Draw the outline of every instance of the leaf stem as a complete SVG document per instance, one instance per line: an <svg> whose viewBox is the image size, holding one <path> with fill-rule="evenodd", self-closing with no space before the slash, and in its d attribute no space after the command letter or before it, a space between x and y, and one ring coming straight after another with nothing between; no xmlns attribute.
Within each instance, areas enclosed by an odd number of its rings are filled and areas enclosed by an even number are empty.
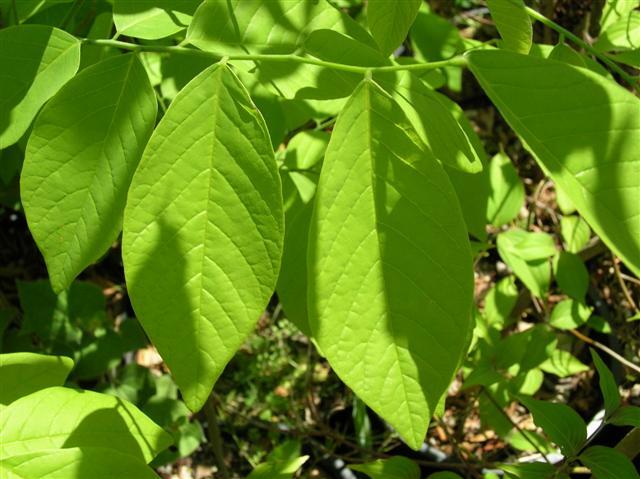
<svg viewBox="0 0 640 479"><path fill-rule="evenodd" d="M640 367L633 363L614 351L610 348L595 340L583 334L575 329L570 329L566 331L586 343L601 350L620 362L621 363L631 369L632 369L640 374Z"/></svg>
<svg viewBox="0 0 640 479"><path fill-rule="evenodd" d="M184 54L205 57L219 60L224 57L230 60L255 61L308 64L365 75L368 72L376 73L415 70L422 71L452 66L465 66L468 61L461 55L453 57L447 60L426 63L405 65L394 65L374 67L366 67L330 62L307 56L301 56L293 54L237 54L223 55L212 52L178 46L152 45L146 45L134 44L117 40L99 39L93 39L83 38L82 42L89 44L121 49L138 52L144 51L174 54Z"/></svg>
<svg viewBox="0 0 640 479"><path fill-rule="evenodd" d="M597 50L592 46L571 32L535 10L529 7L525 7L527 14L532 18L538 21L562 35L566 38L585 49L585 50L599 59L617 73L629 84L635 87L640 85L640 81L629 74L616 63L603 53Z"/></svg>
<svg viewBox="0 0 640 479"><path fill-rule="evenodd" d="M209 439L221 479L229 479L230 476L224 460L224 455L222 449L222 439L218 424L218 416L216 408L214 396L212 394L206 402L203 408L207 422L207 426L209 434Z"/></svg>

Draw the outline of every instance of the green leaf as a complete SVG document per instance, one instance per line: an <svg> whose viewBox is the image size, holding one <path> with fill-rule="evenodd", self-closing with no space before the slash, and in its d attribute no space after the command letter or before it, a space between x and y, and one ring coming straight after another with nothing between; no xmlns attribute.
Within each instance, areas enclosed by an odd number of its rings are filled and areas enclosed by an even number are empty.
<svg viewBox="0 0 640 479"><path fill-rule="evenodd" d="M0 354L0 393L0 405L6 405L22 397L44 388L63 385L69 373L73 367L73 362L70 358L58 356L51 356L26 352L22 353Z"/></svg>
<svg viewBox="0 0 640 479"><path fill-rule="evenodd" d="M592 309L581 302L571 299L566 299L556 304L550 315L549 323L556 328L564 330L577 328L586 323L591 315Z"/></svg>
<svg viewBox="0 0 640 479"><path fill-rule="evenodd" d="M598 372L600 389L603 395L606 415L609 416L620 407L621 400L617 384L612 373L594 349L590 349L591 355L595 366Z"/></svg>
<svg viewBox="0 0 640 479"><path fill-rule="evenodd" d="M490 160L489 173L490 194L487 207L487 218L490 224L499 227L510 222L515 219L523 206L525 197L524 186L513 164L507 155L503 153L499 153Z"/></svg>
<svg viewBox="0 0 640 479"><path fill-rule="evenodd" d="M640 142L640 100L624 88L593 72L554 61L495 50L471 52L468 57L470 67L484 89L510 125L529 147L542 167L569 197L580 213L602 239L636 274L640 276L640 222L636 220L640 214L640 190L637 186L637 174L640 164L637 146Z"/></svg>
<svg viewBox="0 0 640 479"><path fill-rule="evenodd" d="M539 366L545 372L556 375L561 378L570 376L582 372L588 371L589 367L577 359L577 358L567 351L559 349L554 349L551 354L550 357Z"/></svg>
<svg viewBox="0 0 640 479"><path fill-rule="evenodd" d="M525 8L524 0L487 0L487 4L489 8L491 15L503 40L503 46L507 49L519 53L528 54L532 44L532 39L533 31L531 22Z"/></svg>
<svg viewBox="0 0 640 479"><path fill-rule="evenodd" d="M326 132L316 131L304 131L294 136L287 146L284 164L285 169L282 173L283 187L283 195L285 203L285 235L281 269L276 289L286 315L305 334L310 335L307 307L307 265L306 261L309 229L313 207L313 197L315 193L319 168L313 168L321 162L330 137ZM310 170L308 171L292 171L294 170Z"/></svg>
<svg viewBox="0 0 640 479"><path fill-rule="evenodd" d="M551 279L551 265L548 258L555 252L555 246L551 237L544 233L531 233L516 228L499 234L497 238L497 249L502 259L533 294L539 297L544 297L549 287Z"/></svg>
<svg viewBox="0 0 640 479"><path fill-rule="evenodd" d="M601 33L594 47L599 50L604 52L634 50L640 48L640 12L636 11L631 12L610 25L605 31Z"/></svg>
<svg viewBox="0 0 640 479"><path fill-rule="evenodd" d="M145 70L134 54L113 57L85 69L66 85L44 108L36 122L28 143L21 179L21 195L30 230L45 259L54 291L62 292L84 268L98 260L109 248L120 232L125 201L130 182L143 150L155 124L157 101Z"/></svg>
<svg viewBox="0 0 640 479"><path fill-rule="evenodd" d="M113 18L117 31L121 35L149 40L164 38L184 30L189 24L193 15L201 0L113 0Z"/></svg>
<svg viewBox="0 0 640 479"><path fill-rule="evenodd" d="M622 18L627 17L631 11L640 6L640 1L636 0L606 0L602 10L602 14L600 18L601 31L605 31L608 27Z"/></svg>
<svg viewBox="0 0 640 479"><path fill-rule="evenodd" d="M537 426L542 428L549 438L558 445L565 456L570 456L576 453L586 440L587 436L586 425L580 416L572 409L564 404L554 403L538 400L529 397L521 396L517 397L530 411Z"/></svg>
<svg viewBox="0 0 640 479"><path fill-rule="evenodd" d="M353 465L348 466L351 469L365 474L371 479L419 479L420 475L420 469L415 463L406 457L399 456L395 456L388 459L379 459L369 463Z"/></svg>
<svg viewBox="0 0 640 479"><path fill-rule="evenodd" d="M432 90L421 80L415 75L408 72L399 73L392 81L386 74L380 84L390 91L423 141L430 146L434 154L443 164L462 171L470 173L480 172L483 168L482 162L463 127L459 124L454 114L455 105L442 94Z"/></svg>
<svg viewBox="0 0 640 479"><path fill-rule="evenodd" d="M97 447L73 447L61 449L47 449L0 459L0 476L4 479L104 479L155 479L159 478L146 464L128 455L109 449Z"/></svg>
<svg viewBox="0 0 640 479"><path fill-rule="evenodd" d="M610 419L610 423L619 426L629 426L640 427L640 407L632 406L623 406L617 409Z"/></svg>
<svg viewBox="0 0 640 479"><path fill-rule="evenodd" d="M440 471L429 475L427 479L462 479L461 476L455 473L447 471ZM486 474L485 477L486 479Z"/></svg>
<svg viewBox="0 0 640 479"><path fill-rule="evenodd" d="M0 30L0 65L4 73L0 78L0 89L2 96L0 103L0 150L17 142L26 131L42 106L49 99L69 80L76 74L80 63L80 42L73 36L59 29L40 25L21 25Z"/></svg>
<svg viewBox="0 0 640 479"><path fill-rule="evenodd" d="M589 284L589 273L583 261L578 255L564 251L561 251L559 255L554 258L554 274L559 287L565 293L572 298L578 301L584 301L585 299Z"/></svg>
<svg viewBox="0 0 640 479"><path fill-rule="evenodd" d="M471 330L471 258L464 222L453 190L442 168L422 144L397 103L372 81L364 81L355 91L338 118L325 158L317 193L311 228L308 260L309 302L309 320L314 336L336 373L371 408L395 427L406 443L416 450L422 444L431 412L446 389L469 342ZM424 355L427 350L435 354Z"/></svg>
<svg viewBox="0 0 640 479"><path fill-rule="evenodd" d="M218 376L254 326L273 292L279 271L284 230L280 181L266 125L241 83L226 64L217 64L203 71L178 94L151 137L129 191L124 225L123 256L129 294L134 308L145 330L167 363L191 411L198 411L207 399Z"/></svg>
<svg viewBox="0 0 640 479"><path fill-rule="evenodd" d="M508 477L513 477L519 479L549 479L555 474L556 470L552 464L541 462L535 462L537 463L506 464L501 466L502 470L507 473Z"/></svg>
<svg viewBox="0 0 640 479"><path fill-rule="evenodd" d="M564 242L567 251L573 253L577 253L585 247L589 241L590 237L590 230L588 224L580 217L576 215L572 215L570 216L563 216L560 222L562 238Z"/></svg>
<svg viewBox="0 0 640 479"><path fill-rule="evenodd" d="M102 447L126 454L148 462L156 455L171 444L171 438L167 433L145 416L132 404L118 398L90 391L84 391L52 386L15 401L0 411L0 457L7 457L54 448L89 447Z"/></svg>
<svg viewBox="0 0 640 479"><path fill-rule="evenodd" d="M300 443L294 440L290 440L277 447L268 456L266 462L257 466L246 479L290 479L308 459L308 456L300 456Z"/></svg>
<svg viewBox="0 0 640 479"><path fill-rule="evenodd" d="M391 2L387 0L369 0L367 4L367 19L370 30L381 51L385 56L389 56L405 39L410 28L416 17L422 0L406 0L398 2Z"/></svg>
<svg viewBox="0 0 640 479"><path fill-rule="evenodd" d="M579 460L592 471L594 479L636 479L640 478L637 470L631 460L622 453L612 448L601 446L591 446L579 455Z"/></svg>
<svg viewBox="0 0 640 479"><path fill-rule="evenodd" d="M532 444L532 443L536 445L538 449L539 449L546 453L552 452L552 447L546 439L535 431L512 429L505 439L514 448L521 451L536 452L536 448Z"/></svg>

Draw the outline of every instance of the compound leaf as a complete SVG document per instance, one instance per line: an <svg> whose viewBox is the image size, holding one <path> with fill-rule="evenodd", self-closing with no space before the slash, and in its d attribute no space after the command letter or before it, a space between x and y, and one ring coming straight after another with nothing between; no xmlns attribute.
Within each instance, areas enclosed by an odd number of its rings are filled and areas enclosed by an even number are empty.
<svg viewBox="0 0 640 479"><path fill-rule="evenodd" d="M222 370L254 326L273 292L279 271L283 239L283 212L280 180L266 125L241 83L225 63L208 68L196 77L178 94L153 134L132 182L125 213L123 251L126 278L133 306L145 330L167 363L190 409L196 411L202 407Z"/></svg>
<svg viewBox="0 0 640 479"><path fill-rule="evenodd" d="M113 57L85 69L66 85L45 107L38 117L27 146L21 181L21 194L30 230L45 258L53 290L59 293L68 287L76 276L86 267L99 259L108 249L120 232L127 191L134 172L155 123L157 102L145 70L134 54Z"/></svg>
<svg viewBox="0 0 640 479"><path fill-rule="evenodd" d="M0 458L40 451L44 449L76 447L104 447L148 462L160 452L171 444L171 436L154 423L129 402L109 395L60 387L51 387L29 395L15 401L0 411Z"/></svg>
<svg viewBox="0 0 640 479"><path fill-rule="evenodd" d="M56 28L40 25L21 25L0 30L0 65L3 73L0 77L0 90L2 94L0 101L0 150L18 141L26 131L42 106L49 99L69 80L76 74L80 64L80 42L70 34Z"/></svg>
<svg viewBox="0 0 640 479"><path fill-rule="evenodd" d="M309 238L308 269L310 326L323 352L338 375L371 408L393 425L407 443L416 450L422 444L429 419L441 395L445 391L467 345L471 324L471 259L464 221L454 192L442 168L421 142L397 103L374 82L365 79L355 91L340 114L329 144L319 182Z"/></svg>
<svg viewBox="0 0 640 479"><path fill-rule="evenodd" d="M468 55L470 68L484 89L510 125L525 142L543 168L569 197L579 212L602 239L636 274L640 276L640 190L637 183L640 165L640 100L627 90L596 73L560 62L502 51L473 51Z"/></svg>
<svg viewBox="0 0 640 479"><path fill-rule="evenodd" d="M0 354L0 393L0 405L6 405L22 397L44 388L63 385L69 373L73 367L73 361L68 357L45 355L26 352L21 353Z"/></svg>

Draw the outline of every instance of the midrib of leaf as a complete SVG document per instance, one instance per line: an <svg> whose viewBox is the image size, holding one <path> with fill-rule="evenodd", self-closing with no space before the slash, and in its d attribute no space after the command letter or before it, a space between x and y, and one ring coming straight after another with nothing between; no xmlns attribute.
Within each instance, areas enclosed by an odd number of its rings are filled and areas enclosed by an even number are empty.
<svg viewBox="0 0 640 479"><path fill-rule="evenodd" d="M578 186L578 189L583 190L588 193L590 201L593 203L595 202L595 194L582 183L574 178L581 173L590 169L598 169L603 165L599 164L574 173L570 171L551 150L528 129L522 122L519 116L515 114L511 108L506 103L501 100L500 102L504 110L508 111L518 126L532 137L537 145L548 153L558 167L566 173L563 179L565 181L574 183L574 187ZM633 216L625 219L619 216L617 212L613 210L606 204L602 202L597 202L609 212L609 214L624 223L635 217ZM475 75L482 78L484 83L483 87L497 97L499 96L484 76L476 69ZM590 211L587 208L581 215L591 217ZM593 223L601 230L597 221ZM634 127L628 130L636 130ZM524 69L531 67L521 67ZM587 80L585 80L579 83L583 83ZM512 86L510 83L506 86ZM616 244L612 240L611 243ZM606 234L607 238L610 235Z"/></svg>
<svg viewBox="0 0 640 479"><path fill-rule="evenodd" d="M125 76L122 81L122 85L116 101L114 110L106 133L101 143L100 152L100 160L106 160L109 170L113 171L111 164L111 160L105 156L104 145L110 137L122 104L122 98L127 87L131 72L136 59L135 55L131 55ZM85 201L82 208L81 213L74 226L72 239L77 245L80 250L80 245L78 234L81 223L84 223L86 229L86 212L90 202L93 206L97 216L100 216L92 192L95 188L95 184L98 176L99 163L97 163L93 173L89 187L84 188L88 195L91 201ZM64 264L64 270L68 273L71 266L71 256L65 249L64 254L65 261ZM82 262L94 260L93 255L89 258L86 254L81 258ZM116 188L114 176L110 175L115 192Z"/></svg>

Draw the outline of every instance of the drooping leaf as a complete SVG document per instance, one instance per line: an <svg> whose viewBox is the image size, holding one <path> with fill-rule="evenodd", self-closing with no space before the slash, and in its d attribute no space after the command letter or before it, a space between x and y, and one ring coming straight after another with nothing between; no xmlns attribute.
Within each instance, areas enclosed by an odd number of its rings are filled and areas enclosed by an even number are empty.
<svg viewBox="0 0 640 479"><path fill-rule="evenodd" d="M628 91L598 74L559 62L501 51L474 51L468 55L470 67L484 89L508 122L529 147L542 167L570 198L580 213L602 239L636 274L640 275L640 190L636 185L640 161L640 100Z"/></svg>
<svg viewBox="0 0 640 479"><path fill-rule="evenodd" d="M313 199L319 174L319 164L323 157L330 137L326 132L314 131L305 131L294 136L287 147L282 175L285 212L285 235L281 269L276 289L286 315L304 334L311 335L308 323L307 302L307 266L306 262L309 226L313 209Z"/></svg>
<svg viewBox="0 0 640 479"><path fill-rule="evenodd" d="M508 156L503 153L499 153L490 160L489 173L490 194L487 207L487 218L490 224L499 227L510 222L517 217L524 203L524 199L525 195L524 186L513 164Z"/></svg>
<svg viewBox="0 0 640 479"><path fill-rule="evenodd" d="M429 145L435 155L443 164L468 173L476 173L482 171L483 167L482 162L463 127L459 124L452 111L451 102L444 95L432 90L421 80L415 75L408 72L403 72L395 76L392 81L388 76L384 76L380 84L393 94L409 120L425 143Z"/></svg>
<svg viewBox="0 0 640 479"><path fill-rule="evenodd" d="M54 448L89 447L107 448L148 462L156 455L171 444L171 437L162 429L145 416L132 404L119 398L90 391L84 391L58 387L51 387L21 398L0 411L0 457L7 457Z"/></svg>
<svg viewBox="0 0 640 479"><path fill-rule="evenodd" d="M17 142L26 131L44 103L52 97L77 72L80 62L80 42L73 36L59 29L40 25L22 25L0 30L0 66L4 74L0 77L0 90L2 94L0 101L0 150Z"/></svg>
<svg viewBox="0 0 640 479"><path fill-rule="evenodd" d="M498 234L497 246L500 256L532 293L539 297L543 297L549 288L551 277L551 266L549 258L555 251L553 239L545 233L531 233L517 228Z"/></svg>
<svg viewBox="0 0 640 479"><path fill-rule="evenodd" d="M25 352L21 353L0 354L0 401L0 405L6 405L22 397L48 387L57 386L62 386L73 366L73 362L70 358L59 356L52 356Z"/></svg>
<svg viewBox="0 0 640 479"><path fill-rule="evenodd" d="M386 56L390 55L405 39L409 30L415 19L422 0L406 0L398 2L391 2L387 0L370 0L367 4L367 19L369 28L381 51Z"/></svg>
<svg viewBox="0 0 640 479"><path fill-rule="evenodd" d="M569 216L563 216L560 223L562 238L565 244L566 250L572 253L578 253L589 242L590 236L590 230L588 224L580 217L576 215Z"/></svg>
<svg viewBox="0 0 640 479"><path fill-rule="evenodd" d="M366 474L371 479L419 479L420 475L420 470L416 463L405 457L401 456L395 456L388 459L379 459L369 463L362 464L350 465L350 469Z"/></svg>
<svg viewBox="0 0 640 479"><path fill-rule="evenodd" d="M583 261L577 254L561 251L558 256L554 259L554 275L559 286L562 291L572 298L578 301L584 301L589 285L589 273Z"/></svg>
<svg viewBox="0 0 640 479"><path fill-rule="evenodd" d="M204 404L217 378L255 324L273 292L278 275L283 241L283 220L281 186L266 125L241 83L225 63L207 68L186 86L174 100L152 136L131 185L125 214L123 253L126 279L133 306L145 330L167 363L190 409L196 412Z"/></svg>
<svg viewBox="0 0 640 479"><path fill-rule="evenodd" d="M56 293L66 289L82 270L100 258L108 249L120 232L127 191L134 172L155 123L157 102L146 73L136 56L132 54L109 58L82 71L49 102L38 117L28 143L21 179L21 195L31 232L45 258L52 286Z"/></svg>
<svg viewBox="0 0 640 479"><path fill-rule="evenodd" d="M620 406L621 401L619 391L614 377L610 369L606 365L595 350L590 350L593 361L598 373L599 381L599 386L604 398L605 411L608 416L615 412Z"/></svg>
<svg viewBox="0 0 640 479"><path fill-rule="evenodd" d="M97 479L155 479L159 478L145 463L129 455L109 449L100 447L71 447L62 449L48 449L7 457L0 458L0 476L4 479L84 479L88 478Z"/></svg>
<svg viewBox="0 0 640 479"><path fill-rule="evenodd" d="M527 408L531 412L534 421L537 426L541 427L548 437L559 446L562 452L566 457L575 454L583 444L587 437L586 425L580 416L572 409L567 405L534 399L529 397L519 396L518 398Z"/></svg>
<svg viewBox="0 0 640 479"><path fill-rule="evenodd" d="M509 50L520 53L528 54L532 44L532 39L533 31L531 21L525 10L525 5L523 0L487 0L487 4L489 8L491 15L502 38L504 47Z"/></svg>
<svg viewBox="0 0 640 479"><path fill-rule="evenodd" d="M629 458L615 449L603 446L591 446L580 454L579 459L584 465L591 469L594 479L639 479L640 477L636 468Z"/></svg>
<svg viewBox="0 0 640 479"><path fill-rule="evenodd" d="M484 314L487 320L490 325L496 325L501 329L504 325L508 325L511 321L510 315L517 302L518 292L514 276L511 275L495 283L485 298Z"/></svg>
<svg viewBox="0 0 640 479"><path fill-rule="evenodd" d="M113 0L113 18L118 34L149 40L160 39L177 33L187 28L196 9L202 0Z"/></svg>
<svg viewBox="0 0 640 479"><path fill-rule="evenodd" d="M629 426L640 427L640 407L634 406L623 406L618 409L613 415L610 420L611 424L622 426Z"/></svg>
<svg viewBox="0 0 640 479"><path fill-rule="evenodd" d="M392 425L413 449L421 446L431 414L466 349L471 326L470 301L471 294L470 253L464 223L452 188L444 172L416 135L399 106L374 82L366 80L356 90L339 116L326 154L318 188L311 228L308 260L309 318L312 332L334 370L363 401ZM426 349L439 352L425 357Z"/></svg>

